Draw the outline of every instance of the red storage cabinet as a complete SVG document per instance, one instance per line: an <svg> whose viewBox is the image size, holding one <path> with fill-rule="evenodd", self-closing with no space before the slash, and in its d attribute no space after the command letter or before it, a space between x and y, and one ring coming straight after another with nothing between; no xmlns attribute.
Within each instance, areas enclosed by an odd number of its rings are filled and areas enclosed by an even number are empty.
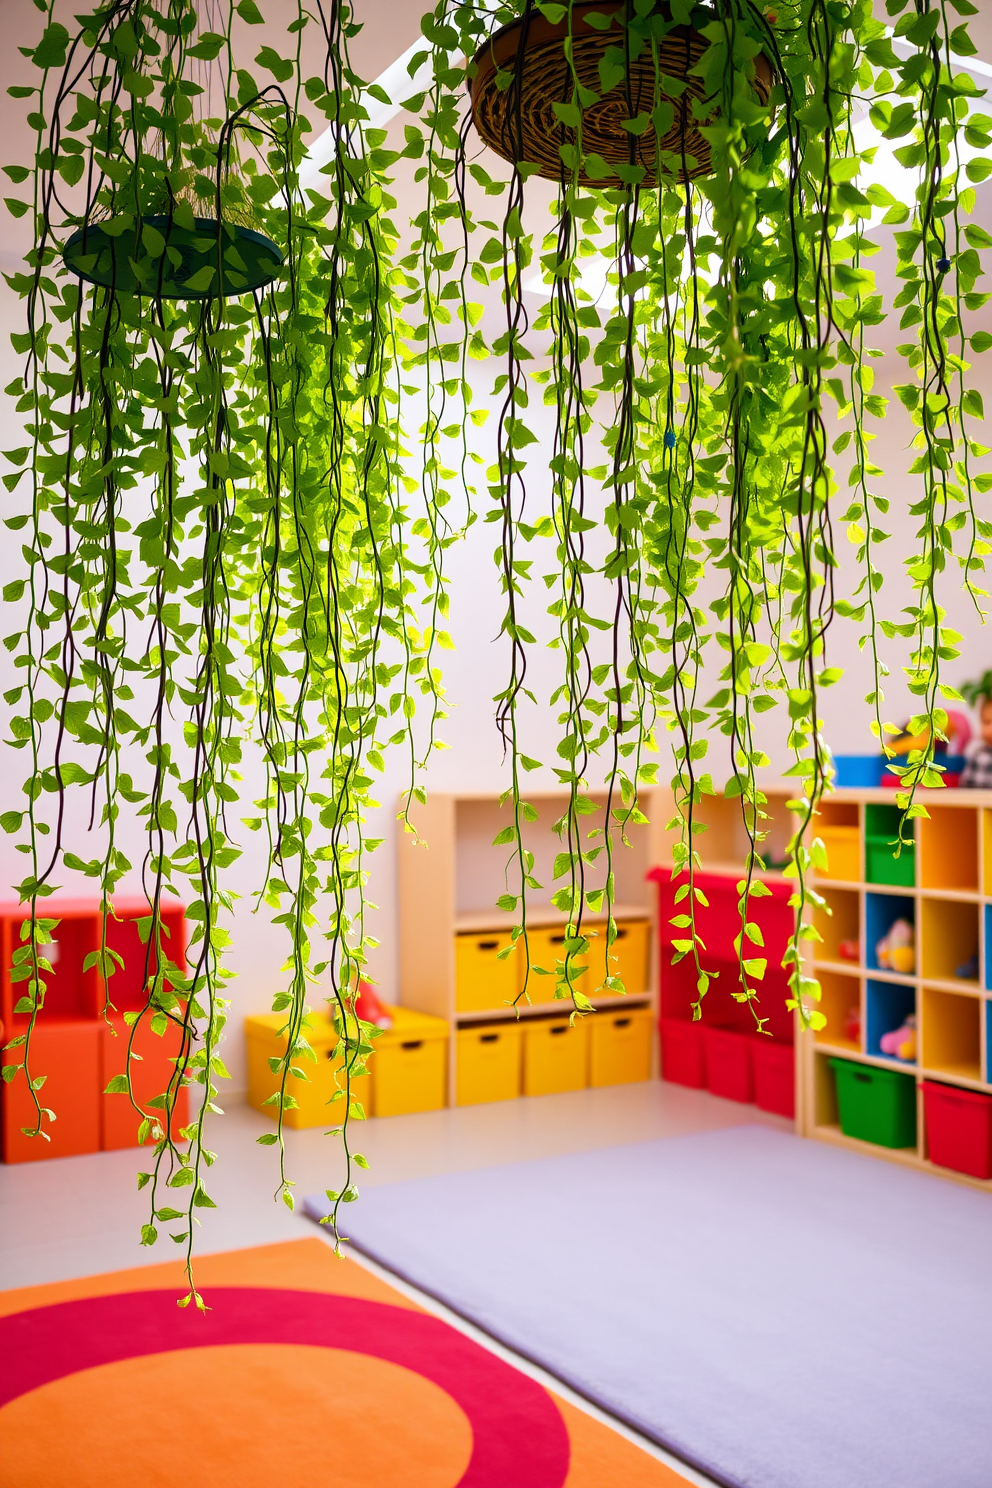
<svg viewBox="0 0 992 1488"><path fill-rule="evenodd" d="M123 957L126 964L110 978L111 1018L121 1035L115 1040L103 1017L105 987L97 966L84 963L100 946L100 901L52 898L40 905L40 917L57 921L52 945L44 949L53 971L43 973L47 991L32 1040L32 1072L47 1076L39 1096L56 1114L56 1122L43 1124L51 1140L25 1138L20 1128L34 1124L32 1102L22 1074L0 1088L0 1154L7 1163L70 1155L136 1144L139 1119L125 1096L103 1094L111 1077L123 1072L127 1043L123 1013L143 1008L146 973L155 971L154 956L142 945L136 921L151 912L143 899L115 899L116 919L108 923L107 945ZM27 1016L13 1012L24 985L11 980L12 956L19 945L27 910L23 904L0 904L0 1018L5 1026L4 1043L27 1031ZM147 1019L140 1028L135 1049L143 1058L132 1065L138 1097L144 1101L165 1090L180 1041L172 1028L161 1039L152 1033ZM162 909L164 940L170 959L182 968L185 964L185 923L183 906L170 901ZM187 1119L187 1096L181 1092L173 1124L174 1135ZM4 1064L20 1064L21 1046L3 1054Z"/></svg>
<svg viewBox="0 0 992 1488"><path fill-rule="evenodd" d="M755 1104L761 1110L791 1119L795 1118L795 1050L792 1044L777 1042L767 1037L755 1036L752 1041L752 1056Z"/></svg>
<svg viewBox="0 0 992 1488"><path fill-rule="evenodd" d="M648 876L659 888L661 1077L682 1084L705 1084L713 1093L742 1102L756 1102L760 1109L795 1118L794 1020L785 1003L789 996L788 975L780 964L793 933L794 913L788 904L793 890L787 882L767 882L769 894L750 900L750 919L760 927L765 948L758 953L767 960L765 977L758 985L757 1010L767 1032L756 1036L753 1009L733 996L740 989L738 960L734 942L740 931L737 885L741 876L698 869L693 878L708 902L696 906L697 931L705 947L700 952L700 966L711 974L700 1023L692 1024L692 1006L696 998L697 969L691 955L673 964L672 940L685 938L686 930L671 926L671 919L686 912L686 900L675 903L675 893L686 877L673 882L671 868L654 868Z"/></svg>
<svg viewBox="0 0 992 1488"><path fill-rule="evenodd" d="M754 1084L751 1051L753 1039L744 1033L704 1025L704 1045L707 1088L714 1094L724 1098L747 1104L754 1102Z"/></svg>
<svg viewBox="0 0 992 1488"><path fill-rule="evenodd" d="M705 1069L703 1043L703 1027L701 1023L683 1019L662 1019L660 1024L661 1042L661 1072L664 1080L693 1088L705 1088Z"/></svg>
<svg viewBox="0 0 992 1488"><path fill-rule="evenodd" d="M926 1080L922 1084L928 1156L934 1164L980 1179L992 1179L992 1098L981 1093Z"/></svg>

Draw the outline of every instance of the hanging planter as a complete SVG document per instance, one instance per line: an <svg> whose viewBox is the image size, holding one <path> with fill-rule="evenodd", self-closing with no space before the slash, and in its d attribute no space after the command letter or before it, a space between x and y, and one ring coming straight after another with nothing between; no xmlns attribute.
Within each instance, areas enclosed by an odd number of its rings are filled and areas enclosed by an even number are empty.
<svg viewBox="0 0 992 1488"><path fill-rule="evenodd" d="M174 216L151 214L136 219L126 214L103 222L87 223L67 240L62 256L67 267L84 281L116 290L119 294L155 295L165 299L194 300L245 294L272 282L284 260L277 245L262 233L239 224L192 216L183 224Z"/></svg>
<svg viewBox="0 0 992 1488"><path fill-rule="evenodd" d="M646 38L632 47L625 22L628 8L624 0L591 0L573 5L571 17L553 22L540 12L530 12L494 33L476 54L468 73L472 112L478 134L494 152L512 163L528 163L544 178L559 181L581 139L580 185L603 185L605 176L615 174L625 183L657 186L660 180L683 182L712 172L711 147L699 129L717 115L706 95L706 83L694 71L710 44L700 29L717 18L712 10L696 6L691 25L673 25L656 41L657 61ZM774 73L766 57L759 53L754 61L753 88L762 105L768 102ZM669 5L658 4L651 19L672 20ZM609 169L595 174L589 170L590 158Z"/></svg>

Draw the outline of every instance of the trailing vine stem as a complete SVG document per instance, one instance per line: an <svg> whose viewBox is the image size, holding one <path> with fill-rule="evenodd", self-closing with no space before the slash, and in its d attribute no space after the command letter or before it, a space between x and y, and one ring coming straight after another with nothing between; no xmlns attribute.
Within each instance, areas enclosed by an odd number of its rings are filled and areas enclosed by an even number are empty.
<svg viewBox="0 0 992 1488"><path fill-rule="evenodd" d="M780 995L807 1025L823 1023L808 960L824 854L815 821L833 776L826 736L834 619L854 619L872 656L870 721L884 747L894 728L880 709L888 656L902 644L919 745L902 764L900 844L936 786L958 637L946 622L945 574L955 558L973 603L992 534L978 500L992 485L975 431L985 412L965 358L992 348L992 336L972 329L989 235L971 220L992 140L978 85L957 60L972 55L961 0L889 0L890 36L867 1L789 0L773 13L748 0L580 5L577 0L436 0L409 75L430 78L397 123L376 124L379 91L351 63L362 4L296 4L284 43L254 50L255 0L201 10L195 0L109 0L67 30L46 2L29 97L35 159L6 168L30 196L8 204L34 228L24 269L7 280L25 302L24 371L9 387L28 443L8 453L9 530L24 533L24 572L4 590L14 612L11 741L28 762L24 807L1 818L25 854L23 938L12 954L18 1000L3 1079L24 1082L30 1132L43 1139L52 1120L35 1054L60 922L45 902L64 885L90 885L103 907L99 943L87 965L98 1011L127 1047L109 1090L131 1103L140 1142L150 1142L148 1245L164 1224L185 1253L191 1301L194 1222L210 1207L208 1131L218 1105L241 826L262 844L253 905L272 914L288 950L274 1002L286 1048L273 1061L277 1196L293 1206L283 1120L314 1059L311 1000L325 1000L337 1039L342 1175L328 1189L333 1230L358 1189L352 1122L365 1114L355 1094L378 1032L356 1016L356 992L370 973L368 813L390 746L405 759L400 826L415 833L423 767L440 741L451 548L477 519L493 522L506 670L493 703L506 757L507 913L526 968L516 1005L536 999L530 904L546 890L566 929L553 990L575 1016L626 987L614 971L619 856L671 756L668 817L676 911L664 941L690 971L692 1016L702 1016L718 970L699 930L703 833L714 795L739 801L744 873L734 879L740 925L730 996L765 1030ZM888 511L869 446L889 401L875 386L871 333L898 310L909 379L893 389L914 425L912 612L897 622L880 608ZM528 38L557 27L565 64L555 123L551 216L529 159ZM464 87L502 26L517 24L518 46L492 86L505 97L510 159L482 152ZM127 238L144 283L88 282L62 263L69 237L81 227ZM781 967L769 968L756 907L785 851L797 922ZM559 845L548 886L535 877L532 777L557 780ZM548 640L557 659L555 761L532 733L535 647ZM792 760L794 830L787 851L772 828L763 774L776 750ZM270 239L282 262L269 281L237 292L236 227ZM213 250L173 299L174 235L201 220ZM138 972L122 966L114 901L134 884L142 891ZM172 1073L157 1095L141 1095L135 1073L147 1036L167 1040ZM900 288L889 306L868 267L877 232L894 245ZM852 494L842 515L858 576L848 599L836 544L837 490L846 478ZM892 145L909 184L904 199L870 178L874 150ZM597 154L596 109L605 102L625 123L615 159ZM310 175L304 142L324 126L327 165ZM673 79L673 31L699 59ZM579 54L597 29L603 41L592 73ZM167 933L184 901L190 944ZM481 363L493 357L492 389L480 399Z"/></svg>

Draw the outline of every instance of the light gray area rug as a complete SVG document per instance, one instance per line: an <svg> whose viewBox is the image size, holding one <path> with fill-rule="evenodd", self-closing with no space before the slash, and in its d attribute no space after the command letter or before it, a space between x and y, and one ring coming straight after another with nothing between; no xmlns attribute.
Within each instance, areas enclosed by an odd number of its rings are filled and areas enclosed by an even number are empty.
<svg viewBox="0 0 992 1488"><path fill-rule="evenodd" d="M347 1213L347 1231L356 1247L546 1369L594 1402L730 1488L989 1488L992 1483L992 1196L879 1161L756 1126L743 1127L370 1188ZM312 1218L327 1212L322 1198L306 1202Z"/></svg>

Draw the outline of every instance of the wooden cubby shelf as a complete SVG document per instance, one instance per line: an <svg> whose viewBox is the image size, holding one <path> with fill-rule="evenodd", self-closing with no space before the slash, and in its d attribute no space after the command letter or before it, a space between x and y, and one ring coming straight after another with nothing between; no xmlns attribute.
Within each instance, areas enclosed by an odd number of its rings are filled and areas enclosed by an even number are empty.
<svg viewBox="0 0 992 1488"><path fill-rule="evenodd" d="M812 970L820 983L825 1028L802 1035L803 1102L800 1127L806 1135L940 1174L992 1192L992 1180L980 1180L929 1161L923 1083L928 1081L992 1096L992 791L926 791L921 798L930 815L912 822L913 842L896 856L898 809L890 789L840 789L822 804L816 829L827 851L828 865L815 884L826 908L811 915L821 941L812 943ZM833 1059L844 1059L871 1069L900 1071L916 1083L916 1145L892 1149L844 1135L840 1123ZM898 968L879 964L878 945L897 919L914 926L914 954L902 957ZM916 1057L904 1060L880 1048L883 1035L905 1027L915 1018ZM856 944L858 960L849 959Z"/></svg>
<svg viewBox="0 0 992 1488"><path fill-rule="evenodd" d="M521 984L523 962L517 945L506 958L498 953L511 945L510 932L519 917L496 908L498 898L507 892L508 847L494 847L493 841L511 818L497 793L433 793L410 812L417 836L401 831L398 838L400 997L402 1005L445 1019L449 1026L448 1102L454 1105L458 1090L459 1031L485 1024L534 1023L568 1016L570 1003L553 999L555 960L560 958L566 915L552 905L554 859L562 844L552 829L567 804L567 792L552 789L527 793L538 819L524 824L524 847L534 855L533 875L543 887L528 894L527 917L531 964L547 974L533 973L527 990L531 1000L512 1005ZM599 1012L657 1012L655 896L646 872L659 858L658 834L665 819L661 793L650 790L641 802L649 821L626 826L627 847L615 841L612 866L615 884L614 918L619 928L610 971L624 979L626 994L599 991L606 976L605 943L600 940L606 915L588 911L582 916L594 948L584 957L589 968L579 985ZM603 831L607 793L592 791L589 796L602 809L584 818L588 831ZM603 887L605 852L588 871L587 892ZM601 845L602 835L582 846Z"/></svg>

